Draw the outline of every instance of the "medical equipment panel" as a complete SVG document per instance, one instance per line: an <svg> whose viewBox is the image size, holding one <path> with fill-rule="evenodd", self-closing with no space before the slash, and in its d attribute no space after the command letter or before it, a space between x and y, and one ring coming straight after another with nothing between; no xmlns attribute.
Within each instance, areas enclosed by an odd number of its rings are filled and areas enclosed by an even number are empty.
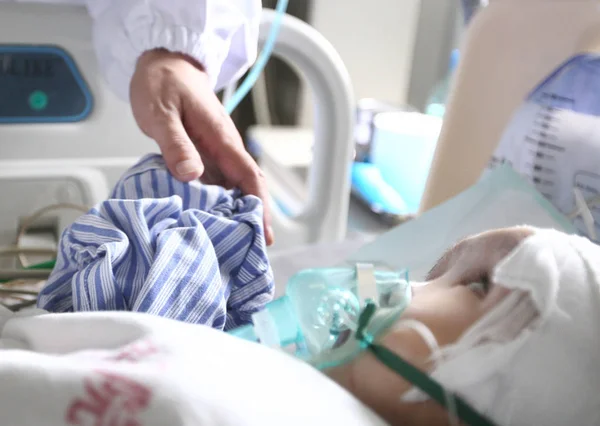
<svg viewBox="0 0 600 426"><path fill-rule="evenodd" d="M61 188L59 197L54 186L66 187L74 184L84 189L91 185L75 171L85 168L104 176L96 186L112 188L124 171L133 165L141 155L158 151L158 146L139 130L128 103L117 98L108 87L101 74L93 47L91 20L84 6L0 2L0 45L47 49L36 54L48 54L50 47L58 47L62 69L79 87L69 86L69 96L76 100L68 111L64 110L57 114L49 87L57 81L47 81L49 86L41 86L41 79L24 82L18 93L23 108L30 108L30 104L44 112L12 111L4 113L13 121L0 125L0 170L4 171L0 185L0 196L15 201L9 206L0 206L0 245L14 244L19 222L47 204L78 203L83 196L87 207L109 196L108 189L66 198ZM354 102L349 74L339 55L323 35L306 23L285 15L272 54L290 63L304 76L313 92L318 113L314 128L314 158L309 173L306 205L296 217L289 218L275 208L273 226L278 239L271 252L303 244L340 241L345 235L349 200L349 170L352 154L353 106ZM259 49L267 45L277 12L264 9L259 32ZM60 170L70 177L45 180L35 170ZM12 197L23 185L29 187L28 202ZM52 211L46 219L60 224L64 223L62 211ZM26 55L18 56L20 61L40 59L29 50ZM34 122L30 116L44 116L44 122ZM64 90L57 102L67 101ZM17 95L11 95L8 101L18 99ZM65 121L57 122L58 115Z"/></svg>
<svg viewBox="0 0 600 426"><path fill-rule="evenodd" d="M90 90L70 55L63 49L57 46L7 44L0 46L0 124L28 123L74 122L83 120L92 112L92 96Z"/></svg>

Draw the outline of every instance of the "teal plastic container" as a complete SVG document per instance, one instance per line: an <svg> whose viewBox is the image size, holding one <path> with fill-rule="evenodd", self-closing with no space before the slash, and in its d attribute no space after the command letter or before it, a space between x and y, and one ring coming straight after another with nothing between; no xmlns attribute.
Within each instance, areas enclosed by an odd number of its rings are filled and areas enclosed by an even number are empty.
<svg viewBox="0 0 600 426"><path fill-rule="evenodd" d="M388 112L377 115L374 121L374 135L371 150L371 163L379 169L385 181L399 194L406 204L408 214L414 214L418 212L428 176L442 123L442 118L415 112Z"/></svg>

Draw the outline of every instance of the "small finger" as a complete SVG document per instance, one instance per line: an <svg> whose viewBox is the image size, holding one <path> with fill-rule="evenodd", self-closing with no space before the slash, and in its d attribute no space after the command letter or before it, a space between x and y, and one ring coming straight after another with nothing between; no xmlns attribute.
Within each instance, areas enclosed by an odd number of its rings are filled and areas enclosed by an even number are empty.
<svg viewBox="0 0 600 426"><path fill-rule="evenodd" d="M268 247L274 243L274 233L272 227L272 221L270 205L270 198L266 181L264 174L248 153L244 151L241 153L237 152L238 157L237 164L240 164L239 168L228 169L232 166L221 166L227 179L234 183L244 194L251 194L260 198L263 204L263 215L265 238ZM232 157L235 158L236 153L232 152Z"/></svg>
<svg viewBox="0 0 600 426"><path fill-rule="evenodd" d="M271 212L269 202L269 195L264 175L254 160L245 149L238 131L230 117L226 113L216 97L209 99L205 98L203 102L192 102L190 108L186 108L186 123L189 123L189 131L201 152L207 152L228 183L238 188L246 195L254 195L261 199L263 205L264 214L265 239L268 246L274 242L273 230L271 226Z"/></svg>
<svg viewBox="0 0 600 426"><path fill-rule="evenodd" d="M204 172L204 166L197 150L187 133L179 117L174 116L166 118L163 122L157 122L153 134L155 140L159 146L168 168L172 175L177 179L184 182L191 181L200 177Z"/></svg>
<svg viewBox="0 0 600 426"><path fill-rule="evenodd" d="M212 185L216 185L224 187L226 189L232 189L232 185L228 182L218 168L214 164L209 161L205 162L205 169L203 174L201 178L202 183Z"/></svg>

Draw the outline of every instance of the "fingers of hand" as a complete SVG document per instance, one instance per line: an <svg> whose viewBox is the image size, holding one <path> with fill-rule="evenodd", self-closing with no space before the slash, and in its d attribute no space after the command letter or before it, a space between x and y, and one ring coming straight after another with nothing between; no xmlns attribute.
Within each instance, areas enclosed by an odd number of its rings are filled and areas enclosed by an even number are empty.
<svg viewBox="0 0 600 426"><path fill-rule="evenodd" d="M210 185L217 185L223 187L227 189L232 189L232 185L229 183L221 172L216 166L215 164L209 161L205 161L205 170L201 178L202 183Z"/></svg>
<svg viewBox="0 0 600 426"><path fill-rule="evenodd" d="M164 122L155 124L154 137L160 148L168 168L171 173L178 179L182 181L190 181L198 178L204 173L204 165L196 148L189 137L179 117L175 116L171 116L166 118Z"/></svg>
<svg viewBox="0 0 600 426"><path fill-rule="evenodd" d="M191 94L189 99L184 99L184 119L187 130L194 140L199 151L205 159L210 159L224 177L224 181L238 188L245 194L255 195L262 200L264 208L265 237L268 245L273 243L273 232L271 228L271 215L269 205L269 196L264 175L256 163L246 151L243 145L242 140L232 120L227 114L215 95L204 92L205 100ZM209 180L217 178L212 175Z"/></svg>

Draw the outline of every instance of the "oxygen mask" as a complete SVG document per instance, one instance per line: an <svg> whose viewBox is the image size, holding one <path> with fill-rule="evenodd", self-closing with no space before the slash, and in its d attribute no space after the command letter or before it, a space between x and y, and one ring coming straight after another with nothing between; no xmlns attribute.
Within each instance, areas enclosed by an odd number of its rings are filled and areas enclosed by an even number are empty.
<svg viewBox="0 0 600 426"><path fill-rule="evenodd" d="M395 322L410 302L412 293L407 270L394 271L382 266L360 262L353 267L320 268L303 270L292 277L288 282L284 296L269 303L265 309L252 315L252 324L232 330L230 334L269 346L282 349L320 369L332 367L343 364L356 356L361 350L361 344L354 338L358 323L358 319L367 302L373 302L379 306L376 314L369 323L369 333L373 336L377 336Z"/></svg>

